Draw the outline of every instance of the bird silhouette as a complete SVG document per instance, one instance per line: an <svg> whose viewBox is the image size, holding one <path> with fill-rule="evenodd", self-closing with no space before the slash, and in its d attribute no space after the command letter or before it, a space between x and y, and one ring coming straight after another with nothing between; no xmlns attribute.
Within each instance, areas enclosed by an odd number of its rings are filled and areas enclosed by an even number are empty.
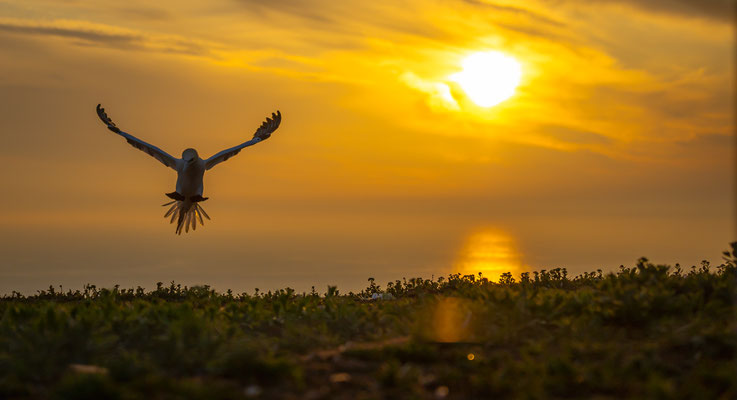
<svg viewBox="0 0 737 400"><path fill-rule="evenodd" d="M157 147L143 141L119 129L116 125L107 115L99 103L96 108L97 114L108 129L126 139L129 144L153 157L166 166L177 171L176 191L165 194L172 200L162 206L170 206L164 217L170 217L170 223L177 221L176 233L181 235L182 231L188 232L190 227L195 231L198 219L200 225L204 225L203 216L209 220L209 216L202 207L200 203L208 199L208 197L203 197L203 178L206 171L236 155L244 148L266 140L279 127L281 120L281 112L272 113L271 118L267 118L256 131L252 139L241 144L221 151L206 159L201 159L194 148L188 148L183 151L182 158L176 158Z"/></svg>

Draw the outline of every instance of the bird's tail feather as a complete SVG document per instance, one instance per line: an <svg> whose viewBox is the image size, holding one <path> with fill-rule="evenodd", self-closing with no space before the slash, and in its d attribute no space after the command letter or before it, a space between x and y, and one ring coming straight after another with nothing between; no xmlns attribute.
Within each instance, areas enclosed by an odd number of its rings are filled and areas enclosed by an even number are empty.
<svg viewBox="0 0 737 400"><path fill-rule="evenodd" d="M175 200L162 205L163 207L170 206L170 207L163 217L167 218L170 217L170 223L174 223L175 219L177 221L177 225L175 233L181 235L182 231L183 230L188 233L190 228L195 231L198 219L200 225L204 225L203 215L209 220L211 220L209 216L198 202L192 202L188 200L181 201L179 200Z"/></svg>

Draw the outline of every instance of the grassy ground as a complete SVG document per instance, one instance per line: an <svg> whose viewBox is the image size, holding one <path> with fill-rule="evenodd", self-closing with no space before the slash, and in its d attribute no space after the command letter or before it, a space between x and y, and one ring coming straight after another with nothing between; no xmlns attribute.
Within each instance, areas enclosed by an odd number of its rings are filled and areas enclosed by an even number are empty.
<svg viewBox="0 0 737 400"><path fill-rule="evenodd" d="M687 270L652 264L642 258L635 267L608 274L596 272L569 279L564 268L514 278L506 274L498 284L476 276L451 276L433 281L420 279L396 281L381 288L372 279L362 293L342 294L331 286L326 293L296 293L289 289L253 295L214 292L207 287L161 286L154 291L86 288L83 292L58 293L51 288L28 298L15 294L0 299L0 398L113 399L236 399L243 398L346 399L415 398L419 399L512 398L737 398L737 282L737 242L720 267L704 265Z"/></svg>

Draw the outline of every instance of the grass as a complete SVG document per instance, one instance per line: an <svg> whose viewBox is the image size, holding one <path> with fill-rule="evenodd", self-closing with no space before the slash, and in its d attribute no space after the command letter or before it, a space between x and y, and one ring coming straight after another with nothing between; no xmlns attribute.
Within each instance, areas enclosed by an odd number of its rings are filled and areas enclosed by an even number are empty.
<svg viewBox="0 0 737 400"><path fill-rule="evenodd" d="M422 399L509 398L737 398L737 243L733 243L722 264L713 268L706 262L689 270L650 263L643 258L633 267L604 275L600 271L569 278L564 268L513 277L506 273L498 283L479 276L452 275L435 280L417 279L394 281L381 288L372 278L361 293L340 294L337 288L329 287L326 293L297 293L290 289L254 294L218 293L208 287L157 286L156 290L85 287L83 291L58 292L51 287L30 297L14 293L0 299L0 398L106 399L237 399L244 398L345 399L410 398Z"/></svg>

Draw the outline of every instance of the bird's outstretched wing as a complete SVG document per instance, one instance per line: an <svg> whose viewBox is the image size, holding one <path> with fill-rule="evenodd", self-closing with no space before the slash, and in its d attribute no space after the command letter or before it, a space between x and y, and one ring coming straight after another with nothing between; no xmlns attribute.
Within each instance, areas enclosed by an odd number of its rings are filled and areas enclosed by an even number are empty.
<svg viewBox="0 0 737 400"><path fill-rule="evenodd" d="M256 131L252 139L239 145L222 151L205 160L205 164L207 170L239 153L244 148L253 145L269 138L274 131L279 127L281 120L281 116L280 111L277 110L277 112L272 114L271 118L267 118Z"/></svg>
<svg viewBox="0 0 737 400"><path fill-rule="evenodd" d="M121 131L107 115L104 109L99 103L96 108L98 117L107 125L108 129L118 134L126 139L126 141L134 147L148 154L156 159L166 166L176 170L177 159L159 148L143 141L125 132Z"/></svg>

